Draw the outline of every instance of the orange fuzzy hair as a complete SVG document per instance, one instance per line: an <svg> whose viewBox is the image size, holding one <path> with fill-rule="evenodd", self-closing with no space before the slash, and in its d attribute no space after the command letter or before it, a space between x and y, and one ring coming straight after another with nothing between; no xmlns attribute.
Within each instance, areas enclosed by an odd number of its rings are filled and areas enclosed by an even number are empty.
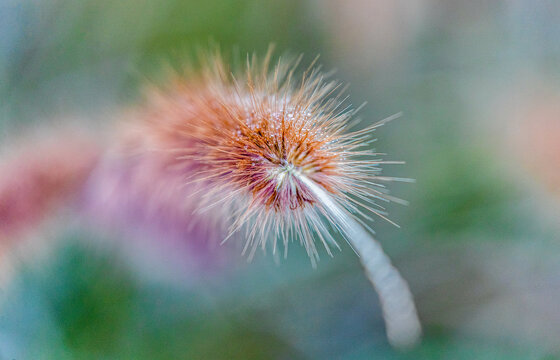
<svg viewBox="0 0 560 360"><path fill-rule="evenodd" d="M326 190L347 210L363 218L370 219L365 213L370 211L383 217L383 210L373 202L374 198L388 200L383 191L374 187L378 167L383 161L372 157L378 155L367 148L371 131L382 123L354 132L344 133L354 112L342 108L337 82L325 82L318 69L308 70L300 81L294 82L295 62L280 62L270 71L270 55L260 62L254 58L248 62L247 69L232 75L219 56L214 56L203 70L192 75L185 81L183 77L175 77L165 89L152 88L148 95L148 105L135 113L134 118L144 118L143 125L136 124L131 147L137 151L141 148L158 154L169 167L185 169L184 182L197 188L201 193L192 197L198 211L212 209L215 216L230 219L226 239L242 228L246 229L247 240L246 249L251 248L251 257L258 246L264 249L270 240L275 251L278 237L282 239L286 248L290 238L298 237L314 262L318 255L314 241L315 234L330 253L329 245L337 246L324 219L336 227L336 222L297 176L304 175ZM142 138L142 145L138 147L138 138Z"/></svg>

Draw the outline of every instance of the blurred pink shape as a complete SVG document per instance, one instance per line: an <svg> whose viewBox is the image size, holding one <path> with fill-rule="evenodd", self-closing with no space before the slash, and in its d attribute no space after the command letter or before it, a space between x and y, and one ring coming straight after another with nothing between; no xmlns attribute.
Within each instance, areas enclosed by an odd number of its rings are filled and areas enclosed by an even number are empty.
<svg viewBox="0 0 560 360"><path fill-rule="evenodd" d="M211 268L221 261L218 251L212 247L223 233L218 221L212 214L194 214L198 199L196 185L187 185L187 175L196 170L172 167L173 154L152 152L137 143L130 145L138 139L127 138L114 149L107 152L86 183L80 199L80 207L85 213L88 222L100 227L114 236L125 239L126 246L138 253L144 252L184 269L201 268Z"/></svg>
<svg viewBox="0 0 560 360"><path fill-rule="evenodd" d="M542 183L550 192L560 196L560 96L555 96L552 92L546 91L537 96L527 97L515 107L516 113L509 118L511 124L513 124L511 137L513 147L512 152L535 179Z"/></svg>
<svg viewBox="0 0 560 360"><path fill-rule="evenodd" d="M48 217L52 217L58 207L70 198L76 194L96 162L99 150L91 141L75 132L69 133L61 132L54 137L47 135L22 141L0 164L0 242L5 246L18 239L27 235L34 230Z"/></svg>

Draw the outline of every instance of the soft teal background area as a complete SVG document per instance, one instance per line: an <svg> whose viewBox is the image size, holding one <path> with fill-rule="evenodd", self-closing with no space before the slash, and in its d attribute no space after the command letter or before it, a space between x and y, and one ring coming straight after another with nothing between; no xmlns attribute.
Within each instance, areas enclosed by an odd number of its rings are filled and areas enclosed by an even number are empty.
<svg viewBox="0 0 560 360"><path fill-rule="evenodd" d="M380 129L376 148L408 164L386 167L385 174L415 178L416 184L393 184L392 193L410 201L409 207L391 205L389 210L399 229L378 219L373 225L377 236L412 287L425 328L423 343L407 352L394 351L387 343L376 297L348 245L331 259L324 252L317 269L312 269L303 249L293 243L288 259L275 264L271 256L261 256L247 265L234 244L225 244L236 258L224 268L209 272L151 276L151 263L129 259L127 245L110 245L96 233L74 223L44 235L50 248L48 254L16 261L16 275L2 289L0 311L0 359L496 359L560 359L560 238L558 234L558 195L548 191L508 150L506 135L511 124L505 113L519 105L508 98L531 98L533 89L529 84L541 84L553 94L560 94L560 8L556 1L393 1L349 1L345 7L336 1L124 0L80 0L24 1L0 0L0 141L5 142L24 132L69 118L84 126L101 127L111 125L115 111L140 100L142 83L161 80L166 65L178 67L200 49L214 43L229 53L265 52L271 42L276 45L276 54L303 54L306 65L318 55L326 70L337 68L336 77L350 84L350 101L355 104L369 103L360 114L366 125L403 110L404 117Z"/></svg>

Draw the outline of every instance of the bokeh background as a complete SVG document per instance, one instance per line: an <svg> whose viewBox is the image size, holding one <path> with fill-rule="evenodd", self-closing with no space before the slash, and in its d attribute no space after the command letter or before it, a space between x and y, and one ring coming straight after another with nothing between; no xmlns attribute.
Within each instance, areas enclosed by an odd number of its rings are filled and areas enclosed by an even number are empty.
<svg viewBox="0 0 560 360"><path fill-rule="evenodd" d="M319 55L325 70L337 69L335 77L350 85L350 102L368 104L360 113L365 125L403 110L404 116L379 130L376 148L407 164L386 167L385 174L415 178L416 184L394 184L392 193L411 202L409 206L390 206L391 218L401 225L399 229L379 219L373 224L377 236L412 287L426 332L421 345L409 351L394 351L387 343L376 295L363 274L357 258L347 245L331 259L325 252L316 270L311 267L303 249L294 243L287 259L276 265L271 256L259 256L249 265L232 243L209 252L205 256L229 259L207 269L168 265L165 251L146 257L131 239L108 239L87 226L87 219L74 219L70 211L34 239L41 251L21 252L0 292L0 359L516 359L560 359L560 2L553 0L444 1L440 0L239 0L120 0L0 0L0 141L3 149L21 134L50 127L64 119L89 129L110 128L119 109L141 101L142 84L162 78L162 68L178 66L199 49L214 43L232 53L265 52L271 42L276 44L276 54L304 54L304 65Z"/></svg>

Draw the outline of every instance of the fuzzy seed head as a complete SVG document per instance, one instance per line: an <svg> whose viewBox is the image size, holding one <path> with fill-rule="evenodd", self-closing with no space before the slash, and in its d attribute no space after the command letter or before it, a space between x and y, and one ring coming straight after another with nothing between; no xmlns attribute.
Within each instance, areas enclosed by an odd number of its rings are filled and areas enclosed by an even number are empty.
<svg viewBox="0 0 560 360"><path fill-rule="evenodd" d="M313 261L318 257L314 239L319 239L330 253L330 246L337 246L331 234L336 225L328 211L303 181L309 179L326 191L347 211L359 217L369 218L366 212L383 213L374 202L374 198L387 199L381 190L374 187L381 162L369 148L370 134L379 123L368 128L350 132L350 119L354 112L343 107L338 83L324 80L318 68L307 70L299 80L294 80L295 62L280 61L271 67L268 55L263 61L250 60L245 70L231 72L216 55L202 71L187 77L176 77L167 88L152 89L148 95L149 104L134 116L146 119L139 128L144 148L155 156L197 193L190 200L196 212L226 220L227 228L224 232L225 239L244 230L251 257L259 246L264 250L269 242L275 252L279 238L283 241L285 249L290 240L297 239L303 244Z"/></svg>

